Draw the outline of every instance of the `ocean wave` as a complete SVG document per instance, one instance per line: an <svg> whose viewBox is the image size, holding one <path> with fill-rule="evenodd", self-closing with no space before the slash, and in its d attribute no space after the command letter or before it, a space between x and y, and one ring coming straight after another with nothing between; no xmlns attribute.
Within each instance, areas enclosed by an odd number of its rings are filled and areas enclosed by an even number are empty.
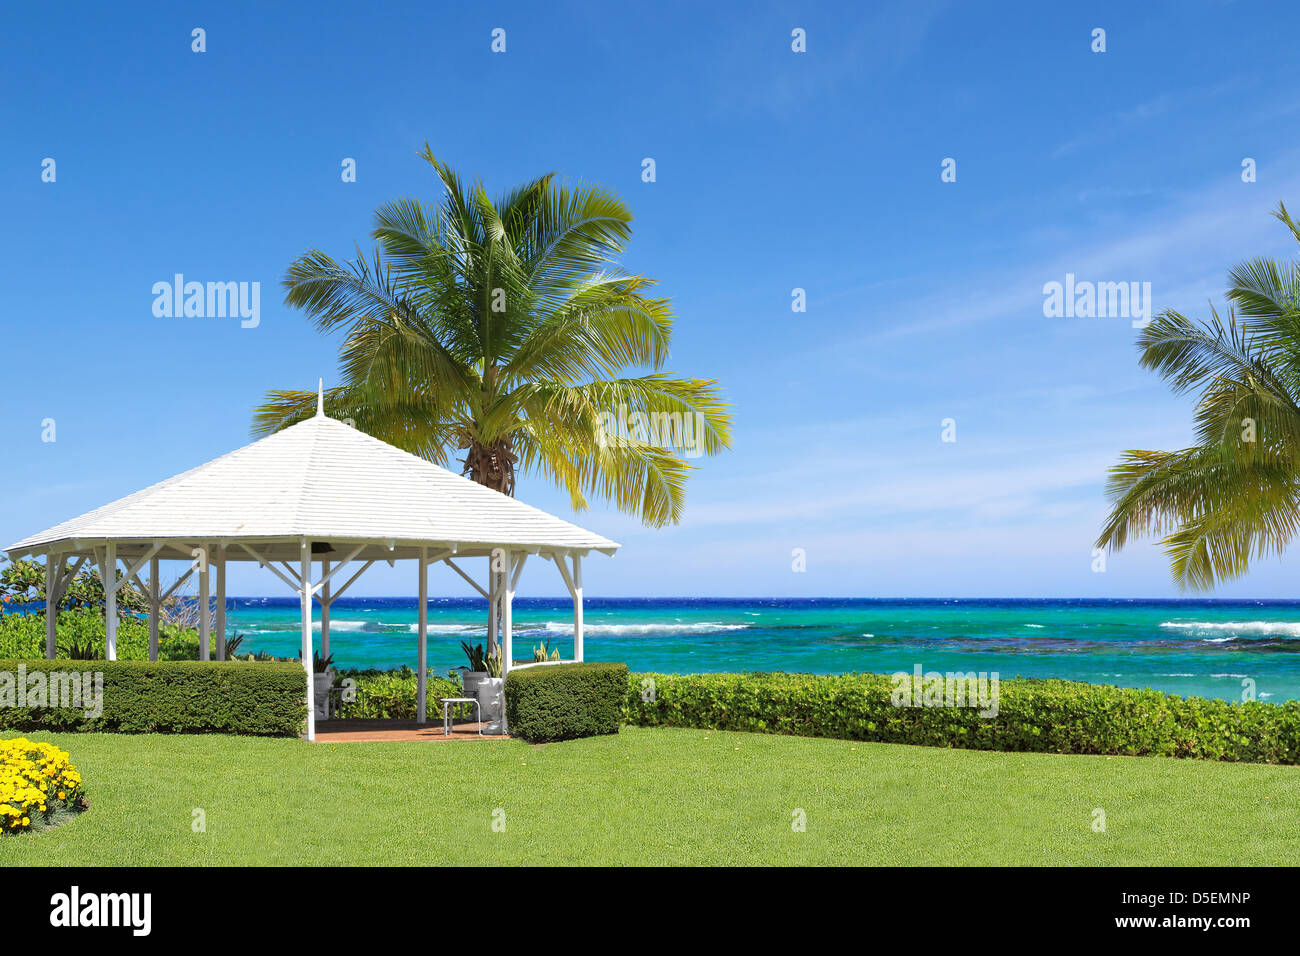
<svg viewBox="0 0 1300 956"><path fill-rule="evenodd" d="M730 624L718 622L629 624L603 624L584 622L584 633L588 635L631 636L678 635L718 633L750 629L751 625L746 623ZM524 633L548 632L573 634L573 623L547 621L542 627L523 625L516 629Z"/></svg>
<svg viewBox="0 0 1300 956"><path fill-rule="evenodd" d="M369 626L369 622L349 621L340 621L331 619L330 626L331 633L349 633L360 632L373 629ZM321 622L317 621L313 623L313 630L319 632L321 629Z"/></svg>
<svg viewBox="0 0 1300 956"><path fill-rule="evenodd" d="M1300 638L1300 622L1292 621L1245 621L1239 622L1167 621L1160 624L1161 628L1169 628L1217 633L1228 632L1230 636L1212 639L1212 642L1219 643L1230 640L1236 637L1249 635L1266 637L1281 636Z"/></svg>
<svg viewBox="0 0 1300 956"><path fill-rule="evenodd" d="M746 623L732 624L717 622L635 624L605 624L585 622L584 633L588 635L631 636L665 636L716 633L748 629L752 626ZM385 624L380 622L331 621L331 632L362 632L379 633L396 630L414 634L418 632L418 622ZM518 636L557 634L573 635L573 623L549 621L542 623L515 621L514 633ZM486 635L486 623L428 623L427 628L428 634L459 635L475 634ZM314 627L319 632L319 622Z"/></svg>
<svg viewBox="0 0 1300 956"><path fill-rule="evenodd" d="M377 634L416 633L419 623L373 621L337 620L332 619L330 625L331 634L350 634L354 633ZM470 633L476 631L486 631L486 625L454 624L443 624L429 623L427 629L429 634L449 634ZM296 624L289 626L243 625L233 626L234 630L252 634L278 634L299 633L300 627ZM321 621L314 621L312 625L314 632L319 633L321 629Z"/></svg>

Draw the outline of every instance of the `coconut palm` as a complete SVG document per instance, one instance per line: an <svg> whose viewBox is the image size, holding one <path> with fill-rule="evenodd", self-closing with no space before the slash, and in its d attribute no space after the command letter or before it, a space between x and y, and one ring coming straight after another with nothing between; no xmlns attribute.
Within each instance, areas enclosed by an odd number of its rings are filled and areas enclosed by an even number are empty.
<svg viewBox="0 0 1300 956"><path fill-rule="evenodd" d="M422 155L442 181L443 199L435 208L406 197L385 205L375 214L375 251L343 264L315 249L292 263L284 280L287 303L303 309L323 333L344 332L340 353L341 384L325 392L330 413L369 433L447 468L449 448L464 450L463 473L486 486L513 495L518 470L537 473L566 489L576 510L596 495L656 526L681 520L691 455L716 453L730 444L731 415L715 381L671 377L660 370L668 357L673 315L668 300L650 295L653 280L625 273L616 265L630 235L631 211L613 191L597 186L559 182L550 173L492 200L480 182L468 184L426 146ZM311 416L317 399L314 392L276 390L255 413L254 432L265 435Z"/></svg>
<svg viewBox="0 0 1300 956"><path fill-rule="evenodd" d="M1161 535L1175 581L1182 587L1203 590L1246 573L1251 560L1281 553L1300 529L1300 264L1256 258L1231 269L1227 297L1235 308L1224 319L1212 308L1209 322L1198 323L1174 311L1163 311L1138 337L1142 365L1161 374L1176 392L1200 391L1195 413L1197 445L1177 451L1128 451L1112 470L1107 490L1114 505L1097 545L1119 550L1132 536ZM1300 243L1300 229L1280 203L1275 215Z"/></svg>

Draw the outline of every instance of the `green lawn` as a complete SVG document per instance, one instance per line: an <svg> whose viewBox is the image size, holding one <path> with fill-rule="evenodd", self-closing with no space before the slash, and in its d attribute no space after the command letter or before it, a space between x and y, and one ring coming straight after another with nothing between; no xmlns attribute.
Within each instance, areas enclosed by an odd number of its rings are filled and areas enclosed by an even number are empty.
<svg viewBox="0 0 1300 956"><path fill-rule="evenodd" d="M627 864L1293 864L1300 856L1300 768L1172 760L995 753L704 731L626 728L617 736L536 747L519 742L314 745L295 740L216 736L31 734L67 748L85 776L92 807L56 830L0 839L0 866L28 864ZM1093 808L1106 811L1106 833L1092 831ZM206 811L206 833L192 832L193 809ZM806 812L806 833L791 830L794 810ZM493 811L505 808L505 832L493 832Z"/></svg>

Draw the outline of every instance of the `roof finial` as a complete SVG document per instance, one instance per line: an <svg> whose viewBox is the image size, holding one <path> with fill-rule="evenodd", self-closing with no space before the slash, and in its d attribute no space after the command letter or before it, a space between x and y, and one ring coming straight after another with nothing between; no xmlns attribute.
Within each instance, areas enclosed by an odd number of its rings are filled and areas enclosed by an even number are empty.
<svg viewBox="0 0 1300 956"><path fill-rule="evenodd" d="M318 379L318 396L317 417L323 417L324 415L323 380L324 379Z"/></svg>

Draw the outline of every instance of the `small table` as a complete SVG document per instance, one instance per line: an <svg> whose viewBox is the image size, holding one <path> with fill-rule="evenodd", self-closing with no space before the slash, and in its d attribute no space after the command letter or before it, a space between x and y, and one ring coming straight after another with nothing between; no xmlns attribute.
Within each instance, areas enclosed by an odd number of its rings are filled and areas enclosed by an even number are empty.
<svg viewBox="0 0 1300 956"><path fill-rule="evenodd" d="M480 706L477 698L459 697L440 697L443 707L444 736L451 736L453 732L450 710L452 704L473 704L476 718L479 725L478 731L479 735L483 735L483 731Z"/></svg>

